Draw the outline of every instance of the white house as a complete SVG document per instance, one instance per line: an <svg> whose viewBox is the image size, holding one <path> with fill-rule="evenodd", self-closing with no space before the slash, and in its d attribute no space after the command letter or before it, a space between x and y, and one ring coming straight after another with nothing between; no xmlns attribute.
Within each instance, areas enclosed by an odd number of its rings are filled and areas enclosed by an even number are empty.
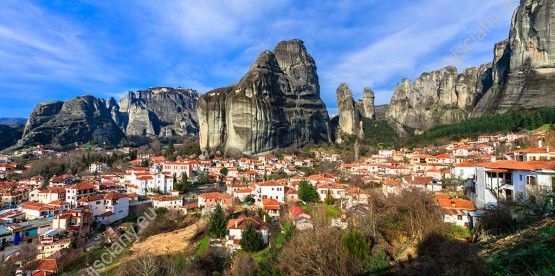
<svg viewBox="0 0 555 276"><path fill-rule="evenodd" d="M255 184L255 192L254 190L255 198L255 202L258 206L262 207L262 199L274 199L281 203L285 202L284 196L285 190L285 186L275 181L265 181L263 182L259 182Z"/></svg>
<svg viewBox="0 0 555 276"><path fill-rule="evenodd" d="M324 201L327 196L329 190L333 199L340 199L345 197L345 188L341 185L332 181L328 181L330 182L322 182L315 185L315 187L319 196L321 201Z"/></svg>
<svg viewBox="0 0 555 276"><path fill-rule="evenodd" d="M102 172L106 171L108 168L108 164L101 162L94 162L96 163L91 163L89 167L89 170L91 173Z"/></svg>
<svg viewBox="0 0 555 276"><path fill-rule="evenodd" d="M228 223L227 230L226 240L227 240L225 244L227 248L236 250L240 249L240 241L242 238L242 231L248 224L252 224L261 237L261 242L264 244L268 244L269 240L269 227L265 222L258 218L239 218L237 219L230 219Z"/></svg>
<svg viewBox="0 0 555 276"><path fill-rule="evenodd" d="M182 198L178 197L162 196L157 198L153 199L153 207L156 208L165 208L169 210L177 210L183 206L183 202Z"/></svg>

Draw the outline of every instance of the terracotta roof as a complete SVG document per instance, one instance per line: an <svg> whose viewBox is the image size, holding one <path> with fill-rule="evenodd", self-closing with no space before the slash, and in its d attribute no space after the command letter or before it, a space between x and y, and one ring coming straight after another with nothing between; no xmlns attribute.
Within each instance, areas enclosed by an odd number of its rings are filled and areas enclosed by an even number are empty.
<svg viewBox="0 0 555 276"><path fill-rule="evenodd" d="M509 153L547 153L547 152L551 153L555 153L555 148L551 148L544 147L540 148L533 148L516 150Z"/></svg>
<svg viewBox="0 0 555 276"><path fill-rule="evenodd" d="M501 160L503 161L490 162L477 164L477 166L482 167L493 169L505 169L522 170L529 171L543 169L551 169L555 168L555 161L533 161L521 162L509 160Z"/></svg>
<svg viewBox="0 0 555 276"><path fill-rule="evenodd" d="M80 202L88 202L102 200L104 199L96 195L91 195L93 196L87 196L82 198L77 201Z"/></svg>
<svg viewBox="0 0 555 276"><path fill-rule="evenodd" d="M332 181L325 181L327 182L318 183L316 186L317 189L329 189L327 188L334 189L346 189L341 185Z"/></svg>
<svg viewBox="0 0 555 276"><path fill-rule="evenodd" d="M227 229L243 229L249 223L253 224L257 230L268 230L269 228L265 222L258 218L240 218L236 219L230 219L228 223Z"/></svg>
<svg viewBox="0 0 555 276"><path fill-rule="evenodd" d="M126 194L112 193L110 193L105 196L105 199L110 200L115 200L128 197L128 195Z"/></svg>
<svg viewBox="0 0 555 276"><path fill-rule="evenodd" d="M227 194L220 193L214 192L210 193L206 193L202 194L199 195L200 198L208 199L212 198L213 199L221 199L219 200L226 199L231 199L231 195Z"/></svg>
<svg viewBox="0 0 555 276"><path fill-rule="evenodd" d="M179 199L176 197L162 196L157 198L153 199L156 201L175 201Z"/></svg>
<svg viewBox="0 0 555 276"><path fill-rule="evenodd" d="M443 194L439 194L434 197L436 202L440 205L439 206L445 209L459 209L471 211L476 210L476 209L472 201L468 200L465 200L457 198L449 197L451 196Z"/></svg>
<svg viewBox="0 0 555 276"><path fill-rule="evenodd" d="M264 208L264 209L271 210L279 210L280 208L280 204L277 200L273 199L262 199L262 204Z"/></svg>
<svg viewBox="0 0 555 276"><path fill-rule="evenodd" d="M96 187L87 183L83 182L84 183L79 183L71 186L67 189L81 190L96 189Z"/></svg>
<svg viewBox="0 0 555 276"><path fill-rule="evenodd" d="M236 195L238 192L239 194L243 193L248 194L252 193L253 190L249 188L245 188L235 191Z"/></svg>
<svg viewBox="0 0 555 276"><path fill-rule="evenodd" d="M296 216L303 215L303 214L306 215L310 216L310 214L305 210L298 206L291 206L293 207L289 208L288 212L292 215Z"/></svg>

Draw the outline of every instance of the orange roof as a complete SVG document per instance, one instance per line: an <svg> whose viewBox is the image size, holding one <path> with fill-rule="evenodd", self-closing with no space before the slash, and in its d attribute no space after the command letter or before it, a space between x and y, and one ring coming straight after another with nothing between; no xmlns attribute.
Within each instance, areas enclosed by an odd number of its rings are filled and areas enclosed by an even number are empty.
<svg viewBox="0 0 555 276"><path fill-rule="evenodd" d="M476 164L475 163L467 162L462 162L453 166L458 167L474 167Z"/></svg>
<svg viewBox="0 0 555 276"><path fill-rule="evenodd" d="M70 186L69 189L82 190L95 189L96 187L85 182L84 183L80 183Z"/></svg>
<svg viewBox="0 0 555 276"><path fill-rule="evenodd" d="M103 200L102 198L96 195L92 195L94 196L90 196L84 197L78 200L78 202L87 202L94 201Z"/></svg>
<svg viewBox="0 0 555 276"><path fill-rule="evenodd" d="M121 198L125 198L129 196L126 194L110 193L105 196L105 199L110 200L116 200Z"/></svg>
<svg viewBox="0 0 555 276"><path fill-rule="evenodd" d="M441 207L445 209L460 209L472 211L476 209L472 201L468 200L465 200L457 198L453 198L448 195L444 194L439 194L435 196L435 200L439 205Z"/></svg>
<svg viewBox="0 0 555 276"><path fill-rule="evenodd" d="M219 200L226 199L230 199L232 195L226 194L215 192L211 192L213 193L208 193L200 194L199 197L206 199L211 199L209 198L216 199L221 199Z"/></svg>
<svg viewBox="0 0 555 276"><path fill-rule="evenodd" d="M547 152L551 153L555 153L555 148L551 148L544 147L540 148L533 148L516 150L509 153L547 153Z"/></svg>
<svg viewBox="0 0 555 276"><path fill-rule="evenodd" d="M252 189L248 188L245 188L235 191L235 193L240 193L238 194L244 193L248 193L248 194L252 193Z"/></svg>
<svg viewBox="0 0 555 276"><path fill-rule="evenodd" d="M269 229L265 222L258 218L239 218L237 219L231 219L229 220L227 228L230 229L242 229L249 223L253 224L257 230L267 230Z"/></svg>
<svg viewBox="0 0 555 276"><path fill-rule="evenodd" d="M162 196L157 198L153 199L156 201L174 201L179 199L176 197Z"/></svg>
<svg viewBox="0 0 555 276"><path fill-rule="evenodd" d="M331 189L346 189L343 186L332 181L328 181L323 183L318 183L316 186L317 189L326 189L330 188ZM331 187L330 185L331 183Z"/></svg>
<svg viewBox="0 0 555 276"><path fill-rule="evenodd" d="M501 160L503 161L490 162L477 164L477 166L484 167L492 169L503 169L524 170L529 171L543 169L550 169L555 168L555 161L533 161L521 162L509 160Z"/></svg>

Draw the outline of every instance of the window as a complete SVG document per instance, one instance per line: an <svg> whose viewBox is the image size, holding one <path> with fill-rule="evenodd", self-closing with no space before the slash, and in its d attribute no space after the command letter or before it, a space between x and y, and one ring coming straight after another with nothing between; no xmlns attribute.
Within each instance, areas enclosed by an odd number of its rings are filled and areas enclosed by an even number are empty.
<svg viewBox="0 0 555 276"><path fill-rule="evenodd" d="M458 215L457 218L458 220L462 220L462 215Z"/></svg>
<svg viewBox="0 0 555 276"><path fill-rule="evenodd" d="M534 176L526 176L526 183L529 185L535 185L537 184L536 177Z"/></svg>

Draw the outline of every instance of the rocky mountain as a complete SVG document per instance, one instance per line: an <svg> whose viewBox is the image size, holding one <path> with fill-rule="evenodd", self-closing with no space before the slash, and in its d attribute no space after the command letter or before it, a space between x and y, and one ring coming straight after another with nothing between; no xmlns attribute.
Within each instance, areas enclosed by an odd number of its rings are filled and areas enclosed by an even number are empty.
<svg viewBox="0 0 555 276"><path fill-rule="evenodd" d="M172 136L176 135L180 136L198 132L198 126L195 109L200 94L193 90L188 89L162 87L132 92L128 92L120 101L118 106L112 98L107 101L107 108L111 113L114 120L124 131L129 136Z"/></svg>
<svg viewBox="0 0 555 276"><path fill-rule="evenodd" d="M10 125L25 124L27 120L28 119L22 118L0 118L0 125Z"/></svg>
<svg viewBox="0 0 555 276"><path fill-rule="evenodd" d="M17 143L18 139L20 139L22 135L23 131L24 125L20 124L14 124L8 125L0 124L0 151L5 149Z"/></svg>
<svg viewBox="0 0 555 276"><path fill-rule="evenodd" d="M352 90L343 82L338 88L336 92L337 96L338 112L338 123L336 135L336 141L339 142L342 140L341 135L352 135L361 136L363 135L361 117L362 117L361 112L354 101L353 94ZM361 107L364 109L364 106Z"/></svg>
<svg viewBox="0 0 555 276"><path fill-rule="evenodd" d="M485 94L476 107L471 116L475 117L497 113L503 113L513 110L534 109L555 106L555 97L553 93L555 82L555 2L550 0L523 0L513 15L509 39L497 45L495 51L498 62L497 71L494 75L495 85Z"/></svg>
<svg viewBox="0 0 555 276"><path fill-rule="evenodd" d="M127 136L144 136L148 137L182 135L198 132L198 125L194 108L200 95L196 91L188 89L162 87L133 92L129 92L118 104L114 98L110 98L106 101L89 95L82 96L65 102L59 101L53 101L38 104L29 117L24 129L23 136L17 143L21 146L35 143L67 145L74 143L84 143L92 140L116 144L123 138Z"/></svg>
<svg viewBox="0 0 555 276"><path fill-rule="evenodd" d="M22 139L18 141L18 145L25 145L34 143L67 145L75 142L82 143L93 140L108 143L117 144L125 135L112 119L110 114L105 105L104 101L89 95L85 95L65 102L57 101L48 102L37 105L31 114L25 126Z"/></svg>
<svg viewBox="0 0 555 276"><path fill-rule="evenodd" d="M321 97L316 64L305 48L301 40L281 41L272 51L266 50L260 54L249 70L237 84L211 91L200 97L197 108L200 129L199 136L201 149L208 151L220 150L226 153L234 153L255 154L270 151L282 147L295 146L299 147L317 141L331 141L328 113Z"/></svg>
<svg viewBox="0 0 555 276"><path fill-rule="evenodd" d="M376 114L374 103L375 97L374 93L369 87L365 87L363 91L363 96L362 100L357 100L356 103L357 108L362 116L369 119L376 119Z"/></svg>
<svg viewBox="0 0 555 276"><path fill-rule="evenodd" d="M399 132L404 132L406 127L415 129L417 133L437 125L456 123L467 118L507 112L512 110L535 109L542 107L555 106L555 98L552 94L552 90L555 85L555 30L555 2L548 0L522 0L514 14L509 39L495 45L493 62L476 68L469 68L458 75L456 67L449 67L433 72L423 74L413 82L405 78L396 88L386 115Z"/></svg>
<svg viewBox="0 0 555 276"><path fill-rule="evenodd" d="M409 79L405 79L396 87L387 112L385 116L397 124L397 127L401 133L404 127L407 127L419 130L426 130L439 124L452 124L460 121L466 119L473 109L476 103L478 96L483 93L484 89L491 87L491 65L483 65L478 68L465 69L460 75L455 67L447 67L440 70L429 73L424 73L412 83Z"/></svg>

